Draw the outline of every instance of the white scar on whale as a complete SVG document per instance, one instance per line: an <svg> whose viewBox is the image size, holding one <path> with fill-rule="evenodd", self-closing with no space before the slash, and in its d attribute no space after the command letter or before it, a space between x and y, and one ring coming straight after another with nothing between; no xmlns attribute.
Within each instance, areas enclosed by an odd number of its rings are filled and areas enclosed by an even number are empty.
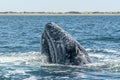
<svg viewBox="0 0 120 80"><path fill-rule="evenodd" d="M47 57L47 61L50 63L64 64L77 65L81 65L85 64L90 63L92 62L89 56L86 51L77 41L72 38L72 36L65 31L56 24L52 22L48 23L47 23L45 27L45 29L42 35L41 40L41 53L45 55Z"/></svg>

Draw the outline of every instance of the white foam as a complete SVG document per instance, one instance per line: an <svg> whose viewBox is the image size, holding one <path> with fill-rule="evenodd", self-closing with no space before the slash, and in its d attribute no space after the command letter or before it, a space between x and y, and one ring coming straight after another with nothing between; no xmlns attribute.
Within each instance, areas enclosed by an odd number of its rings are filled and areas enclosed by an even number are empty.
<svg viewBox="0 0 120 80"><path fill-rule="evenodd" d="M78 76L76 77L87 78L88 76L86 74L78 72L74 72L71 74Z"/></svg>
<svg viewBox="0 0 120 80"><path fill-rule="evenodd" d="M23 70L11 70L13 71L8 71L9 74L25 74L25 71Z"/></svg>
<svg viewBox="0 0 120 80"><path fill-rule="evenodd" d="M88 51L93 50L90 48L85 49Z"/></svg>
<svg viewBox="0 0 120 80"><path fill-rule="evenodd" d="M104 51L108 52L112 52L113 53L118 52L116 50L108 49L104 49Z"/></svg>
<svg viewBox="0 0 120 80"><path fill-rule="evenodd" d="M97 54L91 53L89 54L91 57L100 58L104 58L106 56L103 54Z"/></svg>
<svg viewBox="0 0 120 80"><path fill-rule="evenodd" d="M32 76L30 77L22 80L36 80L38 79L34 76Z"/></svg>
<svg viewBox="0 0 120 80"><path fill-rule="evenodd" d="M1 64L6 63L13 63L15 65L19 65L23 63L25 64L34 65L38 64L38 65L46 62L46 57L45 56L40 54L40 52L28 52L26 53L9 53L1 55L0 56L0 63L3 63Z"/></svg>

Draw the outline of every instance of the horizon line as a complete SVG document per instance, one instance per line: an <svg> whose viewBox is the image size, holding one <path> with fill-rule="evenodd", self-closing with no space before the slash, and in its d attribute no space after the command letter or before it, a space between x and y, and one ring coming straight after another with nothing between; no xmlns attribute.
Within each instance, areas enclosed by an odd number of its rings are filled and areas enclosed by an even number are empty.
<svg viewBox="0 0 120 80"><path fill-rule="evenodd" d="M120 12L120 11L0 11L1 12L17 12L15 13L19 12L17 13L22 12L51 12L55 13L59 12L63 13L68 12Z"/></svg>

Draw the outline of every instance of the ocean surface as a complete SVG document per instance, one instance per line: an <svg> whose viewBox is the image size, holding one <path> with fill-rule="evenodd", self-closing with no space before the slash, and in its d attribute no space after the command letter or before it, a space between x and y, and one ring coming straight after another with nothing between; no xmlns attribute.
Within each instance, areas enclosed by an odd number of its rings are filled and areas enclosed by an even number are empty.
<svg viewBox="0 0 120 80"><path fill-rule="evenodd" d="M120 80L120 16L0 16L0 80ZM46 62L46 57L42 55L41 54L40 45L40 41L43 30L44 32L44 27L47 22L54 22L56 23L69 33L85 48L92 59L93 63L82 66L65 65L55 64L50 64Z"/></svg>

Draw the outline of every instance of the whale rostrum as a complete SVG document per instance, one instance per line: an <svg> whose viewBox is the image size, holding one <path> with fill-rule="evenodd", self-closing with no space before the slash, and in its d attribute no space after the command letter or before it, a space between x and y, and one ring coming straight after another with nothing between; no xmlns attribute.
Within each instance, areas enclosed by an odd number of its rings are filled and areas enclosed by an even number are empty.
<svg viewBox="0 0 120 80"><path fill-rule="evenodd" d="M45 29L42 35L41 40L41 53L45 55L46 57L47 55L47 61L50 63L64 64L77 65L81 65L89 63L91 63L91 60L85 49L75 40L72 38L70 34L69 34L61 28L56 24L52 22L48 23L47 23L45 27Z"/></svg>

